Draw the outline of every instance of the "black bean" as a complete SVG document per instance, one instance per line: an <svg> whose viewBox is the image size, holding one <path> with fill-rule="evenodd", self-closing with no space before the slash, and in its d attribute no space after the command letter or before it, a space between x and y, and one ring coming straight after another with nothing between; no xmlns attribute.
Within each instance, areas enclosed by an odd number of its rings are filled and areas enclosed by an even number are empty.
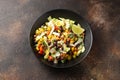
<svg viewBox="0 0 120 80"><path fill-rule="evenodd" d="M57 42L55 40L54 42L54 46L57 46Z"/></svg>
<svg viewBox="0 0 120 80"><path fill-rule="evenodd" d="M78 47L82 44L80 43L75 46Z"/></svg>
<svg viewBox="0 0 120 80"><path fill-rule="evenodd" d="M68 47L70 46L70 41L66 41L67 48Z"/></svg>
<svg viewBox="0 0 120 80"><path fill-rule="evenodd" d="M71 50L66 53L72 55L73 54Z"/></svg>
<svg viewBox="0 0 120 80"><path fill-rule="evenodd" d="M52 44L50 43L52 42L48 41L48 45Z"/></svg>
<svg viewBox="0 0 120 80"><path fill-rule="evenodd" d="M63 32L63 29L61 25L60 27L60 31Z"/></svg>

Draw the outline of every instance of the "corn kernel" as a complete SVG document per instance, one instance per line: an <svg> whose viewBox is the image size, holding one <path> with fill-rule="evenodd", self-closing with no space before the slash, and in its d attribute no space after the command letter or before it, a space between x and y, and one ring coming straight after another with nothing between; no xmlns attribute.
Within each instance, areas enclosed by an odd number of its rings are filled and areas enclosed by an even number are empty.
<svg viewBox="0 0 120 80"><path fill-rule="evenodd" d="M71 56L69 54L67 59L70 60L71 60Z"/></svg>
<svg viewBox="0 0 120 80"><path fill-rule="evenodd" d="M67 30L65 30L65 32L70 32Z"/></svg>
<svg viewBox="0 0 120 80"><path fill-rule="evenodd" d="M58 30L59 33L62 31Z"/></svg>
<svg viewBox="0 0 120 80"><path fill-rule="evenodd" d="M50 35L48 35L48 39L51 39L52 36Z"/></svg>
<svg viewBox="0 0 120 80"><path fill-rule="evenodd" d="M77 53L78 52L74 51L74 55L77 55Z"/></svg>
<svg viewBox="0 0 120 80"><path fill-rule="evenodd" d="M41 44L41 40L40 42L41 38L38 42L38 44Z"/></svg>
<svg viewBox="0 0 120 80"><path fill-rule="evenodd" d="M71 45L73 43L75 42L72 40L70 40Z"/></svg>
<svg viewBox="0 0 120 80"><path fill-rule="evenodd" d="M41 27L39 30L40 32L44 32L44 31Z"/></svg>
<svg viewBox="0 0 120 80"><path fill-rule="evenodd" d="M77 47L76 49L75 47L75 51L78 51Z"/></svg>
<svg viewBox="0 0 120 80"><path fill-rule="evenodd" d="M52 29L49 27L47 27L47 30L50 31Z"/></svg>
<svg viewBox="0 0 120 80"><path fill-rule="evenodd" d="M76 55L73 55L73 58L76 58Z"/></svg>
<svg viewBox="0 0 120 80"><path fill-rule="evenodd" d="M39 30L36 30L36 34L39 34L40 33Z"/></svg>
<svg viewBox="0 0 120 80"><path fill-rule="evenodd" d="M73 47L71 49L73 52L75 48Z"/></svg>
<svg viewBox="0 0 120 80"><path fill-rule="evenodd" d="M39 49L37 45L36 48L37 52Z"/></svg>
<svg viewBox="0 0 120 80"><path fill-rule="evenodd" d="M79 38L75 38L75 42L77 39Z"/></svg>

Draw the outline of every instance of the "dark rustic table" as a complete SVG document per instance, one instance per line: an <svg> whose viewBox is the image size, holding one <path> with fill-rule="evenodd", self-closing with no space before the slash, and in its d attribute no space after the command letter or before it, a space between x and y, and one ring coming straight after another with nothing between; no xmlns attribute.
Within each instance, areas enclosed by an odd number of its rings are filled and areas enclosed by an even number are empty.
<svg viewBox="0 0 120 80"><path fill-rule="evenodd" d="M0 0L0 80L120 80L120 0ZM94 39L92 48L90 52L86 58L79 64L71 68L65 69L55 69L44 65L38 61L32 51L29 42L29 36L31 28L36 19L41 15L46 12L55 9L68 9L73 11L79 14L87 20L91 26L91 28L93 32L93 37Z"/></svg>

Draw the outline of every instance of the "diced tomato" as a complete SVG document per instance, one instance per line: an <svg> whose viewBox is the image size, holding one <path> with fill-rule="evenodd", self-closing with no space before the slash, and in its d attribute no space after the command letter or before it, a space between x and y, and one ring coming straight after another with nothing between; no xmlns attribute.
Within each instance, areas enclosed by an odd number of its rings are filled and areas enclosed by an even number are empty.
<svg viewBox="0 0 120 80"><path fill-rule="evenodd" d="M43 46L41 44L39 47L39 53L42 54L43 54Z"/></svg>
<svg viewBox="0 0 120 80"><path fill-rule="evenodd" d="M60 29L59 28L58 26L55 26L55 29L56 31Z"/></svg>
<svg viewBox="0 0 120 80"><path fill-rule="evenodd" d="M53 61L53 57L52 56L48 56L48 61Z"/></svg>
<svg viewBox="0 0 120 80"><path fill-rule="evenodd" d="M65 53L61 53L60 58L61 56L61 60L63 60L65 58L66 54Z"/></svg>
<svg viewBox="0 0 120 80"><path fill-rule="evenodd" d="M50 33L50 31L47 31L47 35L51 34Z"/></svg>

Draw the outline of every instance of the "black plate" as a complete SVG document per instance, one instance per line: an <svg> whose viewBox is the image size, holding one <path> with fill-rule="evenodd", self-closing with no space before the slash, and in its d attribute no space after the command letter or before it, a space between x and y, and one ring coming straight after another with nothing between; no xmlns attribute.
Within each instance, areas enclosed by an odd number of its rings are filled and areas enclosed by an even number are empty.
<svg viewBox="0 0 120 80"><path fill-rule="evenodd" d="M86 21L79 15L72 11L63 9L58 9L54 10L47 12L38 18L32 27L30 34L30 43L34 53L39 60L45 64L52 67L59 68L64 68L71 67L79 63L86 57L89 52L91 48L93 39L92 34L91 28L90 27ZM36 29L37 29L47 21L49 21L46 19L50 16L57 18L60 17L67 18L73 20L81 25L85 30L85 49L86 49L84 53L83 53L78 57L75 59L70 60L72 61L67 61L69 62L62 64L64 63L53 64L55 63L48 62L48 61L43 59L43 55L42 57L39 55L37 53L36 49L35 49L34 36Z"/></svg>

